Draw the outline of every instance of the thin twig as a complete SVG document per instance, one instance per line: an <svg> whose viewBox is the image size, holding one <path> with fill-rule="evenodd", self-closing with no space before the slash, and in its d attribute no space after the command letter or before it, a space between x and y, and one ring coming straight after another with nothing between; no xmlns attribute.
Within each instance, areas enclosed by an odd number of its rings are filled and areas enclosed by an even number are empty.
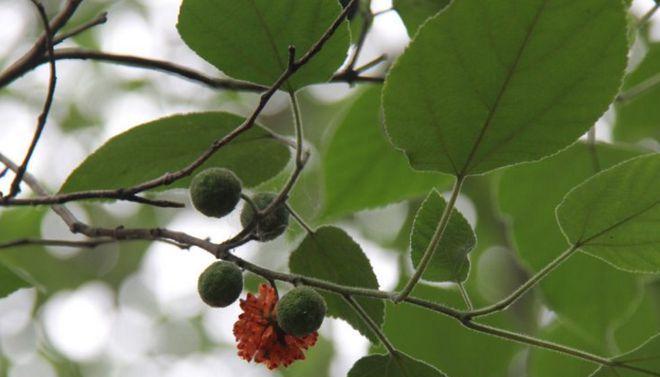
<svg viewBox="0 0 660 377"><path fill-rule="evenodd" d="M74 48L60 48L55 50L55 57L56 61L65 60L87 60L121 65L157 71L181 77L203 85L211 89L232 90L237 90L249 92L264 92L269 88L261 85L233 79L215 77L196 70L166 61L130 55L112 53ZM20 70L15 70L0 74L0 88L7 85L36 67L47 62L46 56L42 56L28 65L22 66ZM351 78L351 82L360 83L381 83L385 79L376 77L359 76ZM331 82L349 82L348 77L342 73L337 73L332 77Z"/></svg>
<svg viewBox="0 0 660 377"><path fill-rule="evenodd" d="M474 309L473 304L470 298L468 293L465 288L463 283L458 281L457 285L460 293L467 307L470 311Z"/></svg>
<svg viewBox="0 0 660 377"><path fill-rule="evenodd" d="M660 84L660 73L656 73L656 74L618 95L615 100L621 103L625 103L642 94L654 88Z"/></svg>
<svg viewBox="0 0 660 377"><path fill-rule="evenodd" d="M395 347L389 340L379 326L371 317L365 310L360 303L355 300L355 298L350 295L341 295L344 299L358 314L362 319L364 323L368 326L377 337L383 345L387 350L389 354L395 357L397 351Z"/></svg>
<svg viewBox="0 0 660 377"><path fill-rule="evenodd" d="M99 239L79 241L60 240L52 239L23 238L3 243L0 243L0 249L34 245L49 246L74 247L77 248L95 248L101 245L112 243L116 243L117 239Z"/></svg>
<svg viewBox="0 0 660 377"><path fill-rule="evenodd" d="M57 45L64 41L68 39L76 36L96 26L103 24L107 22L107 12L103 12L93 19L67 32L59 34L53 39L53 45Z"/></svg>
<svg viewBox="0 0 660 377"><path fill-rule="evenodd" d="M87 240L73 241L67 240L49 239L27 238L23 238L3 243L0 243L0 249L4 249L16 247L20 247L33 245L48 246L70 247L77 248L84 248L93 249L99 246L124 241L146 241L144 240L121 240L113 238L100 238ZM155 241L157 241L176 246L182 249L189 249L188 245L181 244L171 240L165 239L160 239Z"/></svg>
<svg viewBox="0 0 660 377"><path fill-rule="evenodd" d="M355 67L359 58L363 48L369 31L373 21L373 17L370 12L364 14L362 27L359 38L355 46L355 50L344 72L355 72Z"/></svg>
<svg viewBox="0 0 660 377"><path fill-rule="evenodd" d="M519 298L532 288L562 263L576 252L578 248L577 246L572 246L539 271L526 282L507 297L496 303L486 307L468 312L466 313L469 318L473 318L486 315L500 311L505 309L515 302Z"/></svg>
<svg viewBox="0 0 660 377"><path fill-rule="evenodd" d="M292 216L298 223L300 225L305 229L308 234L314 234L314 232L312 229L302 218L290 205L288 202L284 204L288 211Z"/></svg>
<svg viewBox="0 0 660 377"><path fill-rule="evenodd" d="M21 76L28 71L40 64L48 62L48 58L46 55L47 43L47 39L56 34L71 18L83 0L68 0L61 12L54 17L50 23L50 34L45 32L39 37L30 50L12 64L0 74L0 89L12 81ZM37 63L40 59L42 63Z"/></svg>
<svg viewBox="0 0 660 377"><path fill-rule="evenodd" d="M355 72L359 74L364 72L381 63L387 60L387 54L383 54L370 61L359 67L355 68Z"/></svg>
<svg viewBox="0 0 660 377"><path fill-rule="evenodd" d="M123 195L119 192L114 190L92 190L65 194L59 194L47 196L42 196L30 198L16 198L0 200L0 207L5 206L30 206L43 205L62 204L74 201L80 201L90 199L114 199L145 204L157 207L170 208L181 208L186 207L182 203L166 200L150 199L135 195ZM107 193L113 193L110 195Z"/></svg>
<svg viewBox="0 0 660 377"><path fill-rule="evenodd" d="M46 47L49 59L50 71L50 75L47 94L42 111L38 118L37 125L32 139L23 161L18 170L10 187L9 194L2 200L14 198L20 191L20 185L24 174L27 169L28 165L41 136L49 114L53 100L57 81L56 70L56 64L53 55L54 55L52 35L52 31L44 8L42 4L36 0L31 0L37 9L45 30L45 39Z"/></svg>
<svg viewBox="0 0 660 377"><path fill-rule="evenodd" d="M212 89L219 89L238 90L250 92L262 92L268 90L268 87L239 80L215 77L168 61L123 54L116 54L99 51L88 50L76 48L60 48L55 51L55 56L56 60L86 60L123 65L138 68L153 70L175 75L201 84ZM37 65L42 63L40 60Z"/></svg>
<svg viewBox="0 0 660 377"><path fill-rule="evenodd" d="M660 3L659 1L655 1L655 3L653 7L640 18L637 24L637 28L640 29L652 18L655 13L660 7Z"/></svg>

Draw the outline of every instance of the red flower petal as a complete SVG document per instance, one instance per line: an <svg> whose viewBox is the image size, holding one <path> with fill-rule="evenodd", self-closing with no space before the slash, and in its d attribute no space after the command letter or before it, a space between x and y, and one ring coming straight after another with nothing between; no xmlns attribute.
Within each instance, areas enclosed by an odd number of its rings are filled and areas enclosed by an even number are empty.
<svg viewBox="0 0 660 377"><path fill-rule="evenodd" d="M233 332L237 341L238 355L249 362L253 360L257 363L264 363L270 370L282 366L286 367L297 360L303 360L305 356L303 351L314 345L319 337L316 332L304 337L297 337L286 334L278 327L274 311L275 306L278 300L277 294L274 288L266 284L262 284L259 288L259 295L255 296L248 292L246 300L240 300L240 306L243 311L234 326Z"/></svg>

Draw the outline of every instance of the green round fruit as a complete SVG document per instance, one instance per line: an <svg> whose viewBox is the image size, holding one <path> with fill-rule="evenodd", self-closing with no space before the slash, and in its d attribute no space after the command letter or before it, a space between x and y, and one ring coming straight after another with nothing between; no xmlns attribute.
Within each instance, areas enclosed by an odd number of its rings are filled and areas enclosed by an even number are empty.
<svg viewBox="0 0 660 377"><path fill-rule="evenodd" d="M206 216L213 217L222 217L233 211L239 201L242 188L239 178L230 170L222 168L209 168L197 174L193 179L190 186L190 193L192 202L196 209Z"/></svg>
<svg viewBox="0 0 660 377"><path fill-rule="evenodd" d="M287 209L284 205L278 205L269 215L259 219L253 232L258 240L263 242L275 239L285 231L288 225L289 219L289 213ZM252 200L258 209L262 210L266 209L271 202L277 197L277 194L268 192L254 194ZM255 217L255 212L251 204L246 202L242 210L241 217L241 223L244 227L248 227L253 221Z"/></svg>
<svg viewBox="0 0 660 377"><path fill-rule="evenodd" d="M198 282L198 291L200 296L205 303L213 307L224 307L228 306L237 300L241 293L243 288L243 278L241 270L233 263L221 261L217 261L205 269L200 276Z"/></svg>
<svg viewBox="0 0 660 377"><path fill-rule="evenodd" d="M282 330L287 333L298 337L302 337L310 334L319 329L323 321L327 309L325 301L321 295L311 288L305 287L297 287L286 294L277 302L276 309L277 323Z"/></svg>

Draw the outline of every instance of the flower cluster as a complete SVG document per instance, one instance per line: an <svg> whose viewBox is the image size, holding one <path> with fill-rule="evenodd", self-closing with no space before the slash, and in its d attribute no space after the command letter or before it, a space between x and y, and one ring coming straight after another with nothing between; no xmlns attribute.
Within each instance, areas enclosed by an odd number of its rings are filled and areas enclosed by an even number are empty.
<svg viewBox="0 0 660 377"><path fill-rule="evenodd" d="M316 332L303 337L297 337L287 334L277 325L275 309L278 299L275 289L269 285L263 283L259 288L258 297L248 293L246 300L240 300L240 306L243 311L235 325L233 331L238 344L238 355L246 360L264 364L270 369L274 369L280 366L288 366L296 360L301 360L305 358L304 351L316 343L318 336Z"/></svg>

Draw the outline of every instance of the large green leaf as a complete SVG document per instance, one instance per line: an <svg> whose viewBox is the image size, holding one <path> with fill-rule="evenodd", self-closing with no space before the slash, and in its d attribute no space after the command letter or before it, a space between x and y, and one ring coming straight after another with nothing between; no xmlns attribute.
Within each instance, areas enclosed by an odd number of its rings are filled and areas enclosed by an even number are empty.
<svg viewBox="0 0 660 377"><path fill-rule="evenodd" d="M568 193L557 209L557 218L561 227L569 242L588 254L601 258L615 266L624 270L642 272L660 272L660 186L660 154L655 153L629 160L594 176Z"/></svg>
<svg viewBox="0 0 660 377"><path fill-rule="evenodd" d="M21 288L25 288L33 286L32 284L26 276L25 274L6 264L0 261L0 298L2 298Z"/></svg>
<svg viewBox="0 0 660 377"><path fill-rule="evenodd" d="M617 115L613 135L617 139L625 141L636 141L646 138L653 138L660 140L660 97L660 85L656 84L648 89L630 99L617 103L616 110ZM660 80L660 41L648 45L649 50L641 64L631 73L626 77L622 91L624 92L638 85Z"/></svg>
<svg viewBox="0 0 660 377"><path fill-rule="evenodd" d="M385 323L383 328L390 341L401 351L420 359L440 369L449 376L464 377L508 377L513 356L523 348L515 343L472 331L464 327L456 320L417 306L388 303ZM464 305L458 292L447 290L418 283L412 295L459 308ZM488 318L490 324L501 326L502 318Z"/></svg>
<svg viewBox="0 0 660 377"><path fill-rule="evenodd" d="M324 218L334 218L360 210L381 206L427 193L433 187L444 187L449 185L451 178L445 175L433 173L417 172L412 169L404 156L393 150L386 139L381 127L380 104L380 86L365 91L354 103L334 133L324 154L326 197Z"/></svg>
<svg viewBox="0 0 660 377"><path fill-rule="evenodd" d="M594 174L596 170L588 144L578 143L561 153L536 163L517 166L505 170L500 181L499 194L500 209L509 216L513 239L519 255L525 265L533 271L538 271L569 246L556 223L555 208L569 190ZM608 343L611 328L629 314L631 306L636 303L640 293L640 286L636 276L615 269L605 263L582 254L575 254L541 282L540 287L545 304L560 317L562 321L576 328L583 334L583 342L590 343L593 348ZM638 155L639 151L615 146L598 144L596 149L599 165L604 168Z"/></svg>
<svg viewBox="0 0 660 377"><path fill-rule="evenodd" d="M324 33L340 13L341 8L337 0L251 0L245 1L223 0L186 0L182 3L177 27L182 38L195 52L229 76L265 85L272 85L288 66L288 47L292 45L296 47L296 57L300 58ZM346 58L349 42L348 25L342 25L317 55L288 81L290 88L295 90L309 84L324 82L328 80Z"/></svg>
<svg viewBox="0 0 660 377"><path fill-rule="evenodd" d="M615 358L614 361L618 361L634 367L643 369L657 374L660 370L660 334L657 334L640 347L630 352ZM601 367L589 377L637 377L649 374L638 371L627 369L620 367L615 368L609 367Z"/></svg>
<svg viewBox="0 0 660 377"><path fill-rule="evenodd" d="M448 0L393 0L393 7L401 17L408 31L409 35L414 35L418 28L429 18L434 15L448 5L450 1Z"/></svg>
<svg viewBox="0 0 660 377"><path fill-rule="evenodd" d="M295 273L313 277L344 285L378 289L378 282L368 259L358 244L347 234L342 229L327 226L319 228L312 234L308 234L299 246L292 254L289 261L290 270ZM325 299L328 307L328 315L343 319L373 342L377 342L377 338L350 305L340 296L325 292L321 292ZM383 301L365 298L357 298L357 300L374 321L382 325L384 314L384 306Z"/></svg>
<svg viewBox="0 0 660 377"><path fill-rule="evenodd" d="M413 167L422 170L433 170L460 175L481 173L515 163L539 159L564 148L585 132L607 108L618 89L626 63L627 48L625 12L621 1L601 0L563 1L559 0L499 1L463 0L454 2L424 25L388 75L384 92L385 123L393 144L405 152Z"/></svg>
<svg viewBox="0 0 660 377"><path fill-rule="evenodd" d="M97 189L113 189L132 186L182 168L191 163L215 141L228 134L242 123L245 119L232 114L217 112L207 112L172 116L156 120L133 128L112 138L86 159L67 179L60 191L69 192ZM245 132L222 148L198 170L214 166L225 167L234 171L241 179L245 186L250 187L260 183L274 176L286 165L290 155L288 148L273 138L270 133L257 126ZM176 188L187 187L191 177L186 177L165 188Z"/></svg>
<svg viewBox="0 0 660 377"><path fill-rule="evenodd" d="M400 352L395 352L397 353L384 355L372 355L364 357L357 361L348 373L347 377L441 377L446 375L430 365L418 360L414 359L407 355Z"/></svg>
<svg viewBox="0 0 660 377"><path fill-rule="evenodd" d="M462 214L453 208L451 216L441 240L435 249L435 253L423 275L423 279L439 282L462 282L466 280L470 269L470 263L467 256L476 244L476 238L474 232ZM429 244L444 210L446 206L446 202L438 192L433 189L422 204L415 218L411 235L411 254L414 266L419 264Z"/></svg>

